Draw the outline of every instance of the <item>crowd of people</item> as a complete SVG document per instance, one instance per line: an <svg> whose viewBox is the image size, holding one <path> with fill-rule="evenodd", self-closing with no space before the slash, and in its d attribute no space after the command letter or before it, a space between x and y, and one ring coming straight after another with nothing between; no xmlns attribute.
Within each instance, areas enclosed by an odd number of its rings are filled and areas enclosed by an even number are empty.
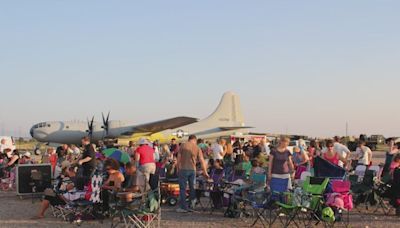
<svg viewBox="0 0 400 228"><path fill-rule="evenodd" d="M371 149L367 147L365 141L360 140L356 151L352 153L341 141L341 137L321 141L313 140L307 145L303 139L293 149L289 150L290 138L282 137L276 142L271 142L265 137L248 141L238 140L231 142L221 138L214 142L208 142L191 135L188 141L179 143L176 139L172 139L169 144L161 144L143 138L136 142L131 141L127 147L120 149L129 154L130 161L125 163L107 157L102 153L107 148L101 140L97 145L91 143L89 136L82 138L81 147L74 145L63 145L57 148L50 147L40 156L34 160L29 152L20 155L17 150L12 151L0 144L0 176L3 177L8 174L15 181L15 166L19 164L42 163L50 163L55 178L61 178L66 185L58 187L65 190L63 195L52 192L46 195L36 218L43 218L50 204L60 204L73 196L68 194L69 190L83 190L93 174L97 172L105 175L102 194L104 205L103 211L107 211L108 191L145 192L149 187L149 182L152 176L160 174L160 170L165 170L166 178L177 178L180 186L180 194L179 207L176 211L180 213L186 213L192 211L196 205L195 188L196 177L202 176L207 179L213 170L220 169L227 180L237 170L243 170L247 178L254 173L265 173L267 177L266 187L272 185L277 181L287 181L287 188L290 189L294 180L300 178L302 172L308 171L312 172L315 158L320 157L329 162L350 171L357 165L370 166L373 160ZM387 139L389 149L387 153L382 175L390 175L396 167L400 167L400 144L395 144L393 139ZM186 201L186 191L189 185L190 200Z"/></svg>

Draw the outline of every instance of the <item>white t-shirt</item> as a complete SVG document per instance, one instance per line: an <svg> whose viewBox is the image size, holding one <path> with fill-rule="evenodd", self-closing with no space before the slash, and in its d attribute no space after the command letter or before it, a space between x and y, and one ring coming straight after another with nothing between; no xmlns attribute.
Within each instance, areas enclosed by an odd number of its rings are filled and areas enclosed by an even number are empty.
<svg viewBox="0 0 400 228"><path fill-rule="evenodd" d="M223 153L223 149L222 145L218 144L214 144L212 148L213 154L213 159L215 160L219 159L217 160L223 160L223 156L220 154Z"/></svg>
<svg viewBox="0 0 400 228"><path fill-rule="evenodd" d="M264 151L266 155L269 156L271 151L270 150L270 146L269 148L270 143L265 143L263 147L263 153Z"/></svg>
<svg viewBox="0 0 400 228"><path fill-rule="evenodd" d="M358 147L356 151L356 154L360 156L360 159L358 161L359 164L367 165L367 166L369 165L371 161L369 159L370 155L372 159L372 152L369 147L363 146L362 148Z"/></svg>
<svg viewBox="0 0 400 228"><path fill-rule="evenodd" d="M154 156L155 162L159 162L160 158L159 149L158 147L154 147Z"/></svg>
<svg viewBox="0 0 400 228"><path fill-rule="evenodd" d="M7 149L7 146L3 144L0 144L0 153L4 153L4 150Z"/></svg>
<svg viewBox="0 0 400 228"><path fill-rule="evenodd" d="M347 154L350 153L350 150L344 145L338 142L335 142L334 145L334 150L341 156L347 159ZM338 166L343 167L344 165L344 163L343 162L339 160Z"/></svg>

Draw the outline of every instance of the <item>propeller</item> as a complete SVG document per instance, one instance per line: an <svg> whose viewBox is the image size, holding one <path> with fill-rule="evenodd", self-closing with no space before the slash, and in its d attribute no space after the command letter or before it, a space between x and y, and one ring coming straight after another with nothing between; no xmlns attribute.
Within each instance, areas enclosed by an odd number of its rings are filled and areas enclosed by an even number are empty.
<svg viewBox="0 0 400 228"><path fill-rule="evenodd" d="M107 137L109 133L109 123L110 111L109 111L106 118L105 117L103 113L102 114L103 125L102 128L104 129L105 133L104 135L103 133L103 139L106 135Z"/></svg>
<svg viewBox="0 0 400 228"><path fill-rule="evenodd" d="M88 130L85 131L87 132L89 137L92 138L94 127L94 120L95 116L93 116L90 122L88 118L87 120L88 126Z"/></svg>

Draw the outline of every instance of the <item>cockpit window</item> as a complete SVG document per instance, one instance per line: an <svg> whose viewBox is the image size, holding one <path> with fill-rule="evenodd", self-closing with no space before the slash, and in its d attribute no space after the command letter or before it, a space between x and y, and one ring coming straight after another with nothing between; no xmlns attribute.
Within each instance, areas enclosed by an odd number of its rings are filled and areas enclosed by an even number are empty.
<svg viewBox="0 0 400 228"><path fill-rule="evenodd" d="M38 128L46 127L46 122L45 124L45 122L44 122L34 125L33 129L34 127L35 129ZM50 127L50 123L49 125L47 125L49 127Z"/></svg>

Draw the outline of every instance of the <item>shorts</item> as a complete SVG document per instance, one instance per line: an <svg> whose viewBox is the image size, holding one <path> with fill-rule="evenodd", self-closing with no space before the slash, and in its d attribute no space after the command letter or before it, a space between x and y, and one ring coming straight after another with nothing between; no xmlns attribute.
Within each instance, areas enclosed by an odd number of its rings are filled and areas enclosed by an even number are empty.
<svg viewBox="0 0 400 228"><path fill-rule="evenodd" d="M60 196L56 195L57 196L45 196L44 199L49 201L49 203L53 206L65 205L66 203Z"/></svg>

